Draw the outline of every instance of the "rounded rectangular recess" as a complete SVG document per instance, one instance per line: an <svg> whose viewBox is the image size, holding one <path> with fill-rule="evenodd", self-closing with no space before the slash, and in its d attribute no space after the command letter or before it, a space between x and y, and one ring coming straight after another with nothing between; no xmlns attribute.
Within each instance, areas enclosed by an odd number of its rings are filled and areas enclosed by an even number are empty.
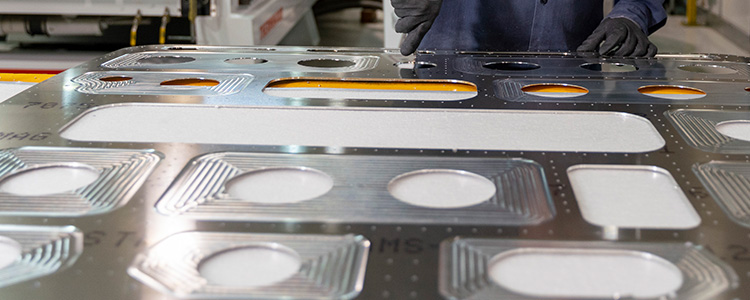
<svg viewBox="0 0 750 300"><path fill-rule="evenodd" d="M277 79L269 82L263 90L265 94L278 97L297 98L342 99L389 100L432 101L455 101L468 99L477 96L477 88L475 84L466 81L452 80L404 79L337 78L301 77Z"/></svg>
<svg viewBox="0 0 750 300"><path fill-rule="evenodd" d="M516 300L549 299L675 299L710 300L739 285L737 274L724 262L702 247L687 243L653 243L645 242L635 243L592 241L556 241L459 238L443 241L440 248L439 291L446 299L469 300L512 299ZM604 296L591 296L605 290L603 286L588 286L593 282L602 278L586 278L586 276L607 276L620 282L606 282L611 287L629 287L630 292L645 292L637 282L627 282L634 279L616 273L624 271L620 269L601 270L601 265L580 266L586 262L596 264L596 259L609 257L617 259L628 258L648 265L654 263L663 270L680 272L681 282L674 291L675 281L669 286L660 286L662 292L671 290L660 296L647 295L640 297L624 294ZM522 273L511 279L511 286L501 284L493 275L493 267L504 258L525 258L533 259L515 260L515 270ZM544 268L562 267L563 277L543 278L553 274L545 273ZM550 286L541 286L546 281L552 285L567 282L578 286L565 286L559 290L550 290ZM630 269L636 273L654 276L652 268ZM540 264L541 260L532 257L541 255L546 260L553 260L548 264ZM512 282L523 277L534 278L531 282ZM614 264L609 261L602 264ZM505 267L514 267L508 263ZM542 272L533 272L532 268Z"/></svg>
<svg viewBox="0 0 750 300"><path fill-rule="evenodd" d="M707 104L742 105L746 104L748 100L736 96L747 86L747 82L689 81L659 81L639 79L629 80L598 80L571 78L567 79L553 78L545 79L512 78L494 80L492 85L495 97L504 100L515 102L568 103L624 103L635 104L639 103L658 104ZM545 97L524 92L523 88L532 85L568 85L579 86L589 91L584 95L571 94L566 97ZM707 95L688 95L672 94L667 98L657 98L639 92L639 88L650 86L681 86L701 90Z"/></svg>
<svg viewBox="0 0 750 300"><path fill-rule="evenodd" d="M597 80L612 81L650 80L653 85L654 80L665 81L681 80L688 81L707 81L719 82L746 81L750 72L750 68L742 57L716 57L716 61L708 58L701 61L691 60L689 58L663 59L652 61L628 58L610 58L556 57L545 55L538 55L518 56L518 52L511 55L495 55L484 53L483 55L465 56L451 59L453 68L458 71L476 75L521 78L532 77L553 79L558 78L585 78ZM679 68L686 65L697 65L710 65L735 70L733 74L710 74L686 71ZM588 69L581 66L592 64L620 64L634 67L635 70L627 72L610 72Z"/></svg>
<svg viewBox="0 0 750 300"><path fill-rule="evenodd" d="M214 72L221 71L235 73L239 71L244 72L262 73L299 72L334 73L366 71L375 68L380 60L380 56L364 55L348 55L321 53L296 53L292 55L285 53L271 53L267 51L233 52L208 52L200 51L190 52L168 51L148 51L142 52L125 54L101 64L102 67L112 69L153 70L201 70ZM325 66L321 67L305 66L299 62L319 61L324 62L328 61L349 62L338 66ZM252 64L232 63L248 59L261 60L265 63Z"/></svg>
<svg viewBox="0 0 750 300"><path fill-rule="evenodd" d="M340 156L293 154L269 154L234 152L208 154L196 158L189 163L156 204L157 211L166 215L188 217L207 220L286 221L359 223L434 224L469 224L518 226L539 224L550 220L556 215L542 167L533 161L518 159L485 159L478 158L367 156L350 155ZM470 172L487 179L496 188L490 199L472 205L438 209L415 205L396 199L389 191L390 183L400 175L424 169L459 170L464 173ZM258 192L245 198L233 195L226 184L250 172L285 169L312 170L331 179L333 186L324 194L305 201L281 203L250 199L265 197ZM288 182L287 189L295 189L295 184Z"/></svg>
<svg viewBox="0 0 750 300"><path fill-rule="evenodd" d="M0 269L0 287L4 287L21 282L27 281L58 272L73 265L83 251L83 232L73 226L56 227L48 226L6 225L0 225L0 236L5 240L15 241L20 247L21 252L19 257L10 264Z"/></svg>
<svg viewBox="0 0 750 300"><path fill-rule="evenodd" d="M672 176L667 170L653 166L611 165L574 165L567 170L571 185L583 217L587 221L592 224L604 227L630 228L667 229L688 229L696 227L700 224L701 219L684 193Z"/></svg>
<svg viewBox="0 0 750 300"><path fill-rule="evenodd" d="M750 141L746 137L750 135L750 130L747 121L750 120L750 112L744 111L735 111L708 109L677 109L664 112L664 114L678 132L685 140L687 144L702 151L725 154L750 154ZM732 124L737 125L733 128L722 128L722 125L730 125Z"/></svg>
<svg viewBox="0 0 750 300"><path fill-rule="evenodd" d="M370 242L361 235L261 234L218 232L185 232L172 235L157 243L137 256L129 268L128 273L138 280L162 292L173 295L181 299L353 299L362 291ZM218 253L247 247L282 248L294 253L301 263L299 270L286 279L269 285L252 287L217 285L205 279L199 270L201 263Z"/></svg>
<svg viewBox="0 0 750 300"><path fill-rule="evenodd" d="M229 95L240 92L252 82L255 76L248 74L229 74L198 72L181 72L125 71L98 71L85 73L71 80L78 85L76 92L99 95L147 95L151 96L166 95L218 96ZM191 81L208 81L216 83L208 86L190 85L176 85L167 83L178 81Z"/></svg>
<svg viewBox="0 0 750 300"><path fill-rule="evenodd" d="M76 167L94 171L99 174L94 181L79 188L50 194L22 195L0 191L0 215L21 216L72 216L93 215L106 213L126 205L162 159L163 155L153 150L73 148L43 147L23 147L0 150L0 183L3 183L19 172L30 171L53 167ZM39 182L35 185L57 185L54 183ZM38 190L54 190L54 188L40 186ZM33 181L27 188L34 189ZM29 178L36 176L32 173Z"/></svg>
<svg viewBox="0 0 750 300"><path fill-rule="evenodd" d="M732 221L742 226L750 228L750 163L742 162L720 161L712 161L704 164L695 164L692 169L703 185L710 194Z"/></svg>
<svg viewBox="0 0 750 300"><path fill-rule="evenodd" d="M282 145L383 148L506 150L535 151L615 152L636 153L656 151L666 143L651 122L644 118L632 114L616 112L503 110L432 109L309 107L248 107L156 104L120 104L96 107L81 114L61 129L61 136L66 139L78 141L223 144Z"/></svg>

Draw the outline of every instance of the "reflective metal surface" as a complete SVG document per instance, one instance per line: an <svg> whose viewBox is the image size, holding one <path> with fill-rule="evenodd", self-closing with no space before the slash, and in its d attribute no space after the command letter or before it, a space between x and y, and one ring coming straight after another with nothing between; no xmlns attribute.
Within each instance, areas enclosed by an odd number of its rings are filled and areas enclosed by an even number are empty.
<svg viewBox="0 0 750 300"><path fill-rule="evenodd" d="M503 53L432 51L405 58L397 50L337 48L258 48L150 46L119 50L62 73L0 104L0 143L4 172L21 168L24 160L7 154L32 149L54 163L87 164L88 153L106 153L112 165L162 158L141 184L116 184L113 191L129 193L131 198L96 214L56 214L41 209L30 215L10 209L0 217L3 226L65 227L83 249L78 258L37 278L10 283L0 289L0 300L42 299L174 300L189 297L258 299L248 294L230 296L178 293L155 280L159 265L140 265L163 243L185 239L177 245L193 250L204 234L224 242L235 236L270 234L276 242L289 238L324 235L330 238L361 236L370 243L361 292L354 294L329 294L318 298L395 299L465 299L469 294L439 289L439 282L450 268L439 263L455 243L501 245L503 249L546 248L637 250L673 263L686 275L680 288L666 299L750 300L750 230L732 205L746 205L741 195L728 199L725 194L744 189L744 178L723 173L712 160L742 168L749 159L750 143L724 135L716 127L720 122L746 120L750 99L750 58L714 54L664 55L650 59L599 58L571 53ZM700 217L700 225L690 229L622 228L589 224L582 216L566 170L581 163L657 167L669 173ZM500 128L470 127L448 120L438 127L412 122L405 126L384 126L390 119L348 119L348 123L313 122L315 113L346 110L405 115L423 113L444 118L468 111L497 117L540 110L559 117L593 112L636 117L653 132L659 145L635 151L592 151L585 149L539 149L530 142L552 145L570 143L549 128L529 126L529 122L505 122ZM456 101L379 100L272 96L261 91L273 80L296 77L463 80L477 85L477 96ZM388 194L388 181L413 171L438 169L477 174L495 183L495 200L468 207L410 207ZM295 204L258 204L226 196L224 183L232 176L263 167L313 168L329 175L334 185L327 194ZM191 116L179 115L180 123L168 114L151 113L146 127L134 118L121 118L111 126L136 138L115 140L118 135L102 130L97 140L67 139L59 131L85 113L92 116L108 107L162 107L168 110L211 110L209 127L187 127ZM655 98L639 93L638 88L651 85L692 87L706 92L702 98L683 100ZM552 98L525 93L522 86L549 83L576 85L589 92L572 98ZM253 123L248 113L264 109L280 111L297 110L312 114L311 126L291 127L296 121L282 118ZM370 146L354 146L336 142L338 130L355 133ZM1 194L0 207L34 203L32 197ZM390 136L403 136L404 131L421 133L408 146L392 146ZM163 81L194 78L219 85L161 85ZM509 294L480 279L482 294L496 298ZM272 142L277 138L306 137L305 144ZM440 147L420 143L435 140L437 145L450 145L456 140L467 141L462 147ZM616 73L609 64L635 66L636 70ZM139 134L175 138L168 141L138 139ZM594 129L571 126L565 137ZM196 136L210 142L197 143L179 139ZM65 200L45 206L64 211ZM680 256L697 267L688 272ZM633 117L608 122L614 128ZM377 201L399 204L385 210ZM58 153L78 153L71 158L59 159ZM711 274L699 289L699 276ZM335 130L319 132L322 123ZM619 141L617 130L606 138ZM522 131L519 139L504 141ZM586 143L601 144L592 137Z"/></svg>

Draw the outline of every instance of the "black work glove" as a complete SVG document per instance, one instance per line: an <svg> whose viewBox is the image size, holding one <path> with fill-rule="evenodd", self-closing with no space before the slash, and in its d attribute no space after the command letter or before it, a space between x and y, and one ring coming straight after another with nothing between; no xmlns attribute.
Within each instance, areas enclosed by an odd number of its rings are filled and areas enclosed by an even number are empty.
<svg viewBox="0 0 750 300"><path fill-rule="evenodd" d="M577 49L578 52L593 52L597 50L600 55L628 57L654 57L657 52L657 47L649 41L648 37L636 23L626 18L608 18L603 20L590 36ZM603 40L604 43L600 45Z"/></svg>
<svg viewBox="0 0 750 300"><path fill-rule="evenodd" d="M431 27L440 10L442 0L391 0L391 3L394 8L395 13L399 18L395 25L396 32L401 33L407 33L407 37L403 42L400 49L402 55L408 55L415 52L421 41Z"/></svg>

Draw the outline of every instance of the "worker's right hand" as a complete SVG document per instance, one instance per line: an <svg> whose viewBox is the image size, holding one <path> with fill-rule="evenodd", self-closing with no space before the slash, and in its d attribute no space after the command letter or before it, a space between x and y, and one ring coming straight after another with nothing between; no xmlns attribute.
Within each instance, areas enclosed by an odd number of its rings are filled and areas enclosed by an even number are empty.
<svg viewBox="0 0 750 300"><path fill-rule="evenodd" d="M431 27L440 10L442 0L391 0L391 3L394 8L395 13L399 18L395 25L396 32L403 33L407 33L407 37L402 44L400 50L402 55L408 55L415 52L421 41Z"/></svg>

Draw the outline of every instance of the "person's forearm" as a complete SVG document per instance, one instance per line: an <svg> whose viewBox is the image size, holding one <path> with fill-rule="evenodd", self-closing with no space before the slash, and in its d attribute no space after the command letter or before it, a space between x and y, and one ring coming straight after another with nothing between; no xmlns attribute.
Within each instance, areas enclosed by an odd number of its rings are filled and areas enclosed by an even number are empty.
<svg viewBox="0 0 750 300"><path fill-rule="evenodd" d="M650 34L662 27L666 21L667 15L665 10L663 7L663 0L617 0L612 10L606 18L616 18L620 17L629 19L639 25L646 34Z"/></svg>

